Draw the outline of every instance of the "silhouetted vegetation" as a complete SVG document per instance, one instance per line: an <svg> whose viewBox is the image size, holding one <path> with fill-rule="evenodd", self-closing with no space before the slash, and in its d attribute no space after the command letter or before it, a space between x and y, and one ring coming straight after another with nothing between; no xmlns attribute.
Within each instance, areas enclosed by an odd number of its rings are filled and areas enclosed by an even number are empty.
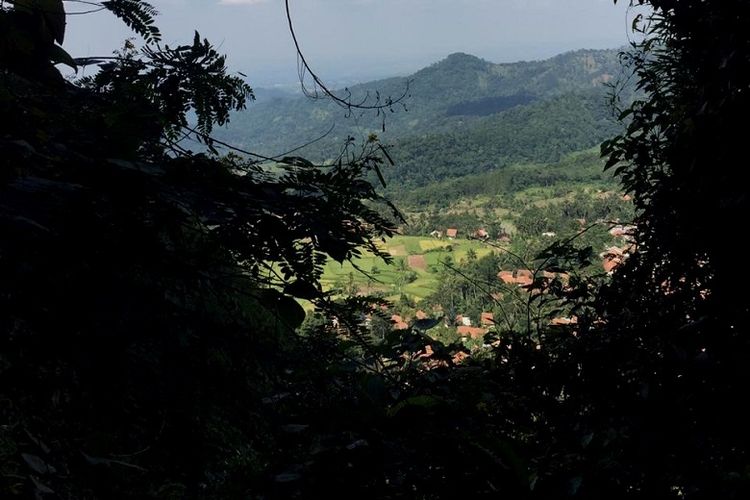
<svg viewBox="0 0 750 500"><path fill-rule="evenodd" d="M300 157L223 157L210 133L252 99L252 90L238 77L227 73L224 58L196 34L189 45L160 47L153 7L139 0L115 0L101 4L143 37L145 49L129 43L113 58L75 60L60 47L66 24L61 0L0 2L0 496L13 498L416 498L743 499L750 495L748 411L741 400L750 380L747 288L738 273L738 227L749 205L745 174L732 166L743 156L744 117L749 114L750 8L743 0L649 0L652 13L635 19L642 38L621 56L643 94L622 100L618 125L597 112L598 90L583 90L545 62L495 66L460 53L423 71L444 75L437 97L465 73L484 72L488 88L528 69L529 87L566 89L489 117L474 119L472 132L441 130L404 140L406 153L421 171L393 169L404 186L419 186L429 201L395 190L414 205L442 217L440 200L453 190L460 197L489 197L482 216L503 208L492 195L576 183L594 186L509 212L514 241L485 241L494 251L467 250L460 262L446 256L434 271L443 277L436 294L416 304L406 293L394 305L360 293L353 276L331 292L320 284L326 260L355 262L365 251L391 261L379 241L395 234L401 215L367 180L385 181L389 153L374 135L357 147L351 140L324 167ZM606 168L617 175L634 204L609 191L590 153L565 156L608 137L602 147ZM614 237L622 239L628 253L606 275L595 254ZM481 334L455 335L455 313L480 319L490 311L494 317ZM99 66L91 78L66 82L54 64ZM618 237L608 232L611 218L634 225ZM405 284L414 276L405 257L395 257ZM493 95L458 95L448 106ZM584 69L598 65L583 52L560 57L584 57ZM362 270L374 279L385 271L374 264Z"/></svg>

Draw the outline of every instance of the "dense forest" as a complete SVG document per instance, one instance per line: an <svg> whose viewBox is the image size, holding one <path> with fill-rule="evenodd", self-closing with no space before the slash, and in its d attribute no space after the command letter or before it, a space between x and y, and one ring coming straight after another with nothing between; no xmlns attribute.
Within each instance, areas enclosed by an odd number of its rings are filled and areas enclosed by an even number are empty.
<svg viewBox="0 0 750 500"><path fill-rule="evenodd" d="M748 185L742 168L744 123L750 109L750 5L744 0L632 0L650 9L631 23L635 41L622 51L574 52L545 61L497 65L459 53L406 79L377 82L383 95L412 94L411 112L374 113L375 133L328 135L309 149L283 155L261 130L304 143L306 132L277 129L325 108L304 108L298 100L245 115L255 94L241 76L228 72L226 58L197 33L182 45L162 45L154 7L141 0L92 1L135 33L112 58L75 58L63 49L67 16L63 0L8 0L0 3L0 424L0 497L5 498L415 498L742 499L750 497L750 416L741 399L750 381L750 304L738 267L737 220L748 211ZM323 272L333 262L376 277L378 269L358 266L365 258L398 268L404 282L413 278L408 261L383 247L400 233L446 226L431 250L450 253L460 242L453 220L466 216L473 244L458 258L416 262L440 276L438 289L418 303L405 294L397 301L350 286L327 287ZM93 69L88 77L65 79L57 66ZM230 121L257 143L216 132ZM221 149L224 143L255 151L253 156ZM601 85L621 76L635 87ZM348 113L359 114L354 87ZM491 232L474 224L498 224Z"/></svg>
<svg viewBox="0 0 750 500"><path fill-rule="evenodd" d="M593 147L621 130L608 103L614 78L623 71L615 50L582 50L561 55L544 61L494 64L466 54L457 53L408 77L366 83L338 92L351 93L351 102L358 102L370 95L409 97L379 113L350 113L328 100L313 100L300 95L265 99L234 115L228 127L217 130L217 137L234 145L268 154L291 150L311 141L296 152L317 161L333 161L348 137L359 139L375 132L383 143L391 146L396 165L382 173L390 186L408 189L464 175L486 172L518 162L556 162L566 154ZM628 87L617 94L621 100L631 99L632 90Z"/></svg>

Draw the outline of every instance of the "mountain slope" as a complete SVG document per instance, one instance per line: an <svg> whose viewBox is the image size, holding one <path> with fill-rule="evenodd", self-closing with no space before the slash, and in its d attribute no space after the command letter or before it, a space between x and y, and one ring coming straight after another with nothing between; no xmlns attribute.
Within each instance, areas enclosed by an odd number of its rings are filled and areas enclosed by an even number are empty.
<svg viewBox="0 0 750 500"><path fill-rule="evenodd" d="M386 178L399 183L392 189L408 189L415 186L425 186L445 179L490 171L515 163L553 163L558 161L566 154L598 145L601 141L615 134L619 127L607 109L603 92L598 90L566 94L524 106L520 106L478 121L473 125L448 132L418 136L412 136L396 141L393 153L396 165L385 172Z"/></svg>
<svg viewBox="0 0 750 500"><path fill-rule="evenodd" d="M397 97L408 87L410 96L404 101L407 110L396 107L385 115L386 129L382 131L383 117L370 113L348 113L330 101L309 99L302 96L279 96L259 100L246 111L233 116L230 128L221 132L219 138L241 147L269 155L279 154L322 135L333 125L333 132L296 153L320 162L335 157L347 137L361 138L374 131L384 143L394 145L393 154L398 166L386 172L387 181L402 189L468 174L476 174L517 162L555 162L568 153L594 146L618 130L606 106L607 83L621 72L616 50L579 50L541 61L495 64L467 54L456 53L407 77L386 79L349 88L355 102L368 94Z"/></svg>

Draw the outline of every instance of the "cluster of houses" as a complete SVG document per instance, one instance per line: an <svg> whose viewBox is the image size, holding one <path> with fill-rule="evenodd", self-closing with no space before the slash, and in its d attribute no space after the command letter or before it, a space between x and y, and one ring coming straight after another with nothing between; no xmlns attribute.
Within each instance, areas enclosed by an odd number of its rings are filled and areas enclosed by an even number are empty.
<svg viewBox="0 0 750 500"><path fill-rule="evenodd" d="M444 230L434 230L428 234L434 238L441 239L445 237L450 240L458 238L459 232L458 228L454 227L450 227ZM473 239L485 241L489 240L491 237L490 233L484 228L479 228L466 234L466 239ZM504 232L498 235L497 240L501 242L510 242L510 238L508 234Z"/></svg>
<svg viewBox="0 0 750 500"><path fill-rule="evenodd" d="M470 317L465 315L459 314L452 320L444 316L443 317L444 326L449 327L455 327L458 335L462 337L467 337L476 339L484 337L495 325L494 316L492 312L482 312L480 316L480 326L474 326ZM391 322L395 330L407 330L410 326L410 319L397 314L391 315ZM429 317L423 310L418 310L415 314L415 320L423 320Z"/></svg>
<svg viewBox="0 0 750 500"><path fill-rule="evenodd" d="M606 273L610 274L630 256L635 250L635 235L636 227L631 225L615 225L609 230L609 234L616 238L620 238L625 244L621 246L611 246L601 253L602 263L603 268Z"/></svg>
<svg viewBox="0 0 750 500"><path fill-rule="evenodd" d="M609 231L612 236L623 240L623 245L610 247L600 254L604 271L610 273L627 259L635 250L635 243L634 236L636 228L630 225L618 225L612 227ZM495 320L492 312L481 312L479 325L473 325L470 317L460 314L451 319L442 314L441 318L446 327L455 327L457 335L465 338L480 339L495 327ZM503 283L520 287L527 287L533 284L535 279L540 277L548 280L559 279L564 283L568 282L569 277L568 273L554 273L546 271L541 271L535 276L534 272L528 269L500 270L497 276ZM416 321L428 319L429 315L424 310L417 310L413 319L396 314L391 315L391 321L395 330L408 330ZM578 317L555 317L549 321L550 326L569 326L578 324ZM459 233L457 228L452 227L442 231L436 230L431 233L432 237L453 239L457 238ZM491 237L485 229L479 228L468 237L478 239L486 240ZM442 310L438 306L433 313L441 314ZM432 353L426 352L420 356L430 357ZM498 299L502 298L502 294L496 294ZM552 237L554 233L542 235Z"/></svg>

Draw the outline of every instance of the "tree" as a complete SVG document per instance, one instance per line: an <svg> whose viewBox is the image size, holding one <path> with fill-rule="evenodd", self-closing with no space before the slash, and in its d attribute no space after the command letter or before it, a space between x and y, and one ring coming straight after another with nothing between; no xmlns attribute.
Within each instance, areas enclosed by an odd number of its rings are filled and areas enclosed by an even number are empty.
<svg viewBox="0 0 750 500"><path fill-rule="evenodd" d="M744 123L750 110L748 34L750 11L746 1L631 1L648 6L652 14L636 17L634 25L642 36L623 57L632 67L642 97L620 112L628 130L602 145L608 166L620 176L637 209L637 253L616 273L612 284L601 291L597 305L605 327L592 329L581 355L590 359L581 363L581 408L596 400L589 418L598 423L595 433L612 432L615 437L603 450L620 465L592 479L600 497L607 481L615 481L652 496L691 498L739 498L747 494L750 480L745 469L750 436L744 423L749 415L737 399L750 382L750 373L744 360L750 352L747 333L748 313L745 284L737 280L735 264L736 241L731 222L748 210L746 175L732 166L744 155ZM631 417L620 418L626 410Z"/></svg>
<svg viewBox="0 0 750 500"><path fill-rule="evenodd" d="M666 282L684 304L702 302L698 295L711 288L710 308L732 315L742 309L734 275L735 237L723 224L747 209L745 177L730 168L742 152L743 125L748 107L745 38L742 30L749 10L745 2L654 2L647 2L655 11L648 19L636 18L635 25L645 38L626 57L647 97L622 110L621 117L630 120L627 131L604 144L603 152L609 157L607 165L621 176L625 188L635 195L635 205L640 209L639 240L642 249L641 266L656 286Z"/></svg>
<svg viewBox="0 0 750 500"><path fill-rule="evenodd" d="M262 400L289 385L298 374L307 383L303 361L293 376L282 371L287 361L308 347L294 332L306 315L294 298L309 299L356 331L356 306L335 304L323 290L319 281L326 258L342 261L359 255L362 247L382 256L373 240L393 234L393 223L376 208L383 201L363 177L382 163L380 144L371 140L356 153L352 144L337 164L321 168L301 158L219 157L210 130L253 97L241 77L227 74L224 58L196 33L192 43L172 48L160 45L153 6L139 0L111 0L98 4L126 22L147 44L140 50L130 43L113 58L74 59L61 50L66 15L61 0L13 0L0 4L0 275L0 415L0 433L0 496L57 494L62 497L242 497L257 486L276 452L272 411ZM61 62L73 66L96 64L100 67L95 76L74 82L64 81L54 64ZM196 154L183 146L188 139L200 141L208 151Z"/></svg>

